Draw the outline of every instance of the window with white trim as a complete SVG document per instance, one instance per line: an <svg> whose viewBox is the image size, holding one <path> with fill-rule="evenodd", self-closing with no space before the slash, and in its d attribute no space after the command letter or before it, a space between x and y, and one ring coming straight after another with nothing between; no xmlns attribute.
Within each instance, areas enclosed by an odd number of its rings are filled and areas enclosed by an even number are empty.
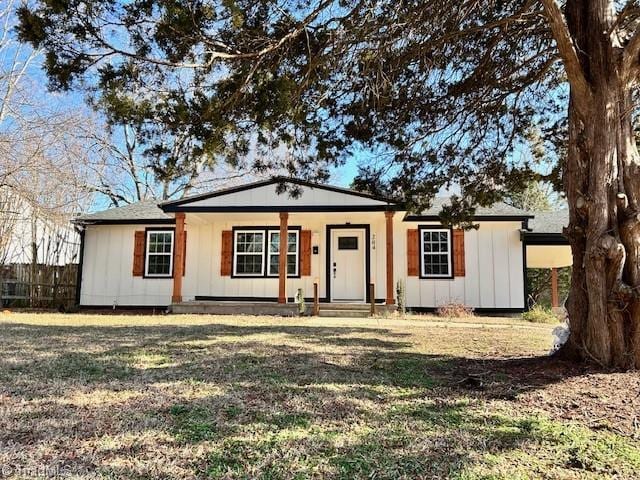
<svg viewBox="0 0 640 480"><path fill-rule="evenodd" d="M435 228L421 228L420 233L421 277L428 278L451 277L452 267L451 244L451 237L449 229Z"/></svg>
<svg viewBox="0 0 640 480"><path fill-rule="evenodd" d="M298 256L299 258L298 246L299 230L288 231L287 258L287 276L298 276ZM268 276L279 276L279 259L280 237L280 232L279 231L269 231L268 269L269 267Z"/></svg>
<svg viewBox="0 0 640 480"><path fill-rule="evenodd" d="M270 277L279 277L279 261L280 233L278 228L267 228L263 229L234 229L234 276L259 277L265 276ZM287 276L296 277L299 273L299 230L288 230L287 259Z"/></svg>
<svg viewBox="0 0 640 480"><path fill-rule="evenodd" d="M171 277L173 272L174 230L148 230L146 237L145 275L148 277Z"/></svg>
<svg viewBox="0 0 640 480"><path fill-rule="evenodd" d="M263 230L236 230L234 236L234 274L238 276L262 276L264 273L265 233Z"/></svg>

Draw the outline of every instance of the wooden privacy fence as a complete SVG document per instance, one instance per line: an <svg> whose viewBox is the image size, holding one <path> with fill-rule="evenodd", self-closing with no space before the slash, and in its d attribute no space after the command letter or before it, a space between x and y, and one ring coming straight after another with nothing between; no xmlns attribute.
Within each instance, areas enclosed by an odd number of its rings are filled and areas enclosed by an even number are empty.
<svg viewBox="0 0 640 480"><path fill-rule="evenodd" d="M0 266L0 304L4 307L61 308L69 308L75 304L77 269L77 264L71 264L59 266L55 265L31 264L13 264Z"/></svg>

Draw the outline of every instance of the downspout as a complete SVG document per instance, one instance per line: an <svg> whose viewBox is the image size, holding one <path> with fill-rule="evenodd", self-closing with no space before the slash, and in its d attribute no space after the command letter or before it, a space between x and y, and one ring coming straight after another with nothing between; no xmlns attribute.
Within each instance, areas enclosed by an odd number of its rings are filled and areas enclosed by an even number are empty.
<svg viewBox="0 0 640 480"><path fill-rule="evenodd" d="M83 269L84 252L85 240L85 235L86 227L82 225L75 227L76 232L78 232L80 239L79 258L78 263L78 267L76 279L75 304L76 307L80 307L81 292L81 288Z"/></svg>
<svg viewBox="0 0 640 480"><path fill-rule="evenodd" d="M527 265L527 261L526 238L525 233L532 231L528 223L530 218L525 218L522 222L522 228L520 232L520 236L522 245L523 276L523 280L524 290L523 294L524 302L524 310L525 312L529 310L528 297L528 286Z"/></svg>

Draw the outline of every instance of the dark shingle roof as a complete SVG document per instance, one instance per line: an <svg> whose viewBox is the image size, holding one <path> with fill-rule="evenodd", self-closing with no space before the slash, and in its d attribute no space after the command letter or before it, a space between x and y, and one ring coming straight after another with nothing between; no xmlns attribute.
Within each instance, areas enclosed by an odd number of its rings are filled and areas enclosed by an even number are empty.
<svg viewBox="0 0 640 480"><path fill-rule="evenodd" d="M563 227L567 226L569 221L569 210L564 209L550 212L532 212L534 218L529 221L529 227L533 233L556 233L561 234L563 230Z"/></svg>
<svg viewBox="0 0 640 480"><path fill-rule="evenodd" d="M107 222L140 221L142 224L145 221L171 221L175 218L159 209L157 200L145 200L139 202L94 213L86 214L77 217L73 222L78 223Z"/></svg>
<svg viewBox="0 0 640 480"><path fill-rule="evenodd" d="M476 207L475 216L491 216L526 217L531 215L531 213L511 206L501 202L499 202L489 207ZM449 197L437 197L433 199L431 207L421 212L418 216L437 216L441 211L443 206L447 205L451 202Z"/></svg>
<svg viewBox="0 0 640 480"><path fill-rule="evenodd" d="M158 205L157 200L147 200L136 203L89 214L84 214L73 220L77 223L106 223L131 222L138 221L142 224L146 221L158 222L158 221L170 223L174 220L173 215L165 213ZM497 203L490 207L477 207L475 216L511 216L518 217L535 216L529 220L529 227L535 233L562 233L562 228L568 224L568 210L560 210L552 212L529 212L501 203ZM444 205L448 203L449 199L444 197L438 197L433 200L432 207L424 211L419 215L426 216L437 216Z"/></svg>

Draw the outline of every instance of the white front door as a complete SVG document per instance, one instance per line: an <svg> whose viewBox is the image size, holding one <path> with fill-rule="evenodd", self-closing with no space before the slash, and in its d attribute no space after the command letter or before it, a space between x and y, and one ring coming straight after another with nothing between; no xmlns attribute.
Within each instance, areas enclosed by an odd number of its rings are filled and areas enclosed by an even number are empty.
<svg viewBox="0 0 640 480"><path fill-rule="evenodd" d="M366 298L365 251L365 233L363 229L332 229L331 234L331 260L330 265L331 301L350 302L364 302Z"/></svg>

